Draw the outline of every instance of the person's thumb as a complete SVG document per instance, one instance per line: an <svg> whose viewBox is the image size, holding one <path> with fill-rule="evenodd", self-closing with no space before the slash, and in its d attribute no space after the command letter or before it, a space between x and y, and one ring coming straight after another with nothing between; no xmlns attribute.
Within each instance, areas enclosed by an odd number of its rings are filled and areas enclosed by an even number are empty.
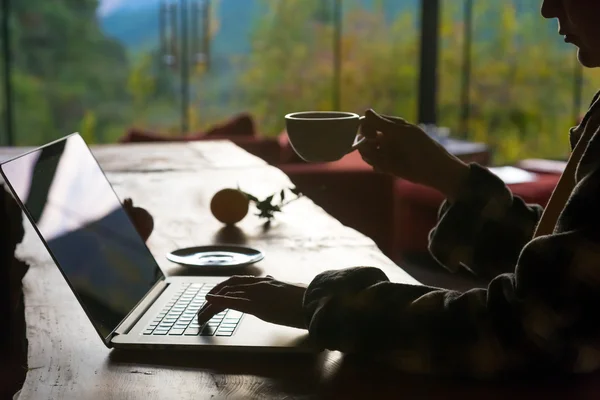
<svg viewBox="0 0 600 400"><path fill-rule="evenodd" d="M394 122L390 121L373 110L369 108L365 113L365 118L363 122L363 127L365 128L366 136L371 138L377 131L385 133L394 127Z"/></svg>

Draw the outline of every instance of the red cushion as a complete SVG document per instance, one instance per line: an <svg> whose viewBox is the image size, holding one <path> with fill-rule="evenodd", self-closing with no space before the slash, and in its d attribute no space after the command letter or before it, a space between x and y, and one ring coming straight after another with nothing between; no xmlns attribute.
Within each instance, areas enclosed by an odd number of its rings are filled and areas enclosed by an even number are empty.
<svg viewBox="0 0 600 400"><path fill-rule="evenodd" d="M120 143L150 142L161 142L182 141L186 141L191 140L185 136L171 136L151 131L136 127L131 127L124 136L119 139Z"/></svg>
<svg viewBox="0 0 600 400"><path fill-rule="evenodd" d="M280 164L295 164L297 163L302 164L306 163L293 149L289 141L288 133L284 130L278 137L280 148L281 155L280 158Z"/></svg>
<svg viewBox="0 0 600 400"><path fill-rule="evenodd" d="M437 213L444 199L440 193L430 188L399 179L394 184L395 198L394 213L395 229L394 238L396 246L397 256L403 253L427 251L429 231L437 224ZM560 177L556 175L536 175L536 181L532 182L509 185L514 195L522 198L527 202L545 206L551 195Z"/></svg>
<svg viewBox="0 0 600 400"><path fill-rule="evenodd" d="M237 137L242 136L249 137L256 136L256 131L254 122L250 114L242 113L221 124L214 126L205 132L202 136L210 139L218 137Z"/></svg>
<svg viewBox="0 0 600 400"><path fill-rule="evenodd" d="M250 115L246 114L240 114L220 124L214 126L205 132L201 132L184 135L169 135L135 127L129 129L125 136L118 141L122 143L141 142L187 141L200 140L209 140L221 138L226 139L241 137L256 137L256 131L254 123Z"/></svg>

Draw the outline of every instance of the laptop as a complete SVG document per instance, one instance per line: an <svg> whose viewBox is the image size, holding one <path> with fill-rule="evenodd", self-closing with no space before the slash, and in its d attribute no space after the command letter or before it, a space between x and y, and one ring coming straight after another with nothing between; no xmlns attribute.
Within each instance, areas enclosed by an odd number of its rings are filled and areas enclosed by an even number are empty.
<svg viewBox="0 0 600 400"><path fill-rule="evenodd" d="M267 323L253 316L233 310L226 310L218 314L202 327L198 324L196 315L210 289L227 277L195 276L165 276L143 240L139 235L100 166L82 137L75 133L0 164L0 171L13 195L49 252L84 311L107 347L112 348L172 348L177 349L304 352L314 351L308 343L306 331Z"/></svg>

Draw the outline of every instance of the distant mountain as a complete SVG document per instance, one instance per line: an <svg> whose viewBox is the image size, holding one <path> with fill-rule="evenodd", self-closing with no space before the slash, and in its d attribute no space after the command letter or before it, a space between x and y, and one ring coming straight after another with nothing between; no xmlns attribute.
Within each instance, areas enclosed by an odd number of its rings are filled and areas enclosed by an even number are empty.
<svg viewBox="0 0 600 400"><path fill-rule="evenodd" d="M158 44L159 31L158 16L158 8L144 8L146 9L133 10L122 9L99 18L100 26L106 35L118 40L130 50L140 49L149 45Z"/></svg>
<svg viewBox="0 0 600 400"><path fill-rule="evenodd" d="M162 0L101 0L98 15L100 24L105 34L118 40L132 53L158 48L159 38L159 6ZM213 39L212 50L215 58L248 53L250 49L250 36L256 20L262 14L263 0L218 0L216 3L220 28ZM370 10L374 7L383 7L387 18L392 20L401 12L409 11L419 16L421 0L344 0L343 4L345 11L355 6ZM539 13L537 1L523 1L515 3L518 15ZM462 6L457 6L456 11L460 16L462 12ZM498 16L494 14L486 17L497 21ZM548 27L555 30L555 24L548 22ZM187 0L189 4L195 0ZM483 33L478 30L478 36ZM270 0L275 2L284 0Z"/></svg>
<svg viewBox="0 0 600 400"><path fill-rule="evenodd" d="M159 6L162 0L102 0L99 12L99 21L102 28L107 35L116 39L125 45L130 51L143 50L158 46L159 34ZM213 40L213 48L216 53L247 53L250 48L250 35L254 22L262 13L262 0L219 0L218 5L218 15L220 28ZM346 9L354 6L358 6L369 9L379 2L385 8L387 16L391 19L401 12L406 10L417 11L421 0L345 0L344 4Z"/></svg>
<svg viewBox="0 0 600 400"><path fill-rule="evenodd" d="M148 8L156 6L160 3L161 0L99 0L98 15L102 17L105 17L110 15L116 13L129 10L136 10Z"/></svg>
<svg viewBox="0 0 600 400"><path fill-rule="evenodd" d="M133 52L157 47L159 42L159 10L160 0L128 0L104 15L100 14L99 19L100 25L106 35L116 39ZM255 18L261 14L260 0L221 0L218 4L218 15L220 28L213 40L212 47L215 53L247 53L250 48L249 36L251 32Z"/></svg>

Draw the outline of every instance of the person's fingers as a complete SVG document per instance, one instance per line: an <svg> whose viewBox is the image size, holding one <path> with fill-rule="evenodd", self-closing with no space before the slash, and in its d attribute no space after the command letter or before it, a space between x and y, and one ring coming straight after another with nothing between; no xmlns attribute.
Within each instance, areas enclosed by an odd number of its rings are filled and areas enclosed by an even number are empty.
<svg viewBox="0 0 600 400"><path fill-rule="evenodd" d="M235 299L243 299L247 301L250 300L244 297L249 293L242 290L237 291L226 291L225 294L219 295L215 295L207 294L205 303L198 312L198 320L201 325L211 319L216 314L228 308L232 308L226 302Z"/></svg>
<svg viewBox="0 0 600 400"><path fill-rule="evenodd" d="M358 150L363 160L368 164L372 166L377 165L378 163L378 157L376 149L369 147L362 147L364 148L359 148Z"/></svg>
<svg viewBox="0 0 600 400"><path fill-rule="evenodd" d="M393 158L382 148L377 147L366 149L360 153L364 161L371 166L372 166L375 172L384 173L390 173L393 169Z"/></svg>
<svg viewBox="0 0 600 400"><path fill-rule="evenodd" d="M209 301L217 307L221 309L233 309L245 313L254 314L256 307L256 303L250 299L238 296L244 295L244 293L239 294L235 294L239 292L233 292L227 295L208 295L207 298L210 297Z"/></svg>
<svg viewBox="0 0 600 400"><path fill-rule="evenodd" d="M362 145L357 148L363 159L370 164L374 163L378 163L381 157L381 142L378 140L371 140L367 139Z"/></svg>
<svg viewBox="0 0 600 400"><path fill-rule="evenodd" d="M393 122L397 124L405 125L409 125L411 124L404 119L404 118L396 116L392 116L384 114L379 114L381 117Z"/></svg>
<svg viewBox="0 0 600 400"><path fill-rule="evenodd" d="M368 139L375 139L379 136L378 132L385 130L389 130L391 126L385 126L384 121L381 121L381 117L377 113L370 109L365 112L364 120L362 119L360 130L361 134Z"/></svg>
<svg viewBox="0 0 600 400"><path fill-rule="evenodd" d="M207 295L207 301L214 305L221 306L225 308L230 308L230 306L234 306L237 304L251 302L252 300L245 297L246 293L241 291L237 292L228 292L227 294L211 295Z"/></svg>
<svg viewBox="0 0 600 400"><path fill-rule="evenodd" d="M204 306L200 309L197 315L198 323L202 325L209 321L213 316L225 310L221 305L215 304L211 302L206 302Z"/></svg>
<svg viewBox="0 0 600 400"><path fill-rule="evenodd" d="M239 275L237 276L233 276L230 278L217 284L214 288L209 291L209 294L218 294L223 288L228 287L235 286L240 284L261 282L270 280L274 279L271 277L258 277L250 275Z"/></svg>
<svg viewBox="0 0 600 400"><path fill-rule="evenodd" d="M374 131L379 131L383 133L395 128L396 126L394 122L380 115L373 110L371 108L365 112L365 117L362 126L366 128L367 132L370 134Z"/></svg>
<svg viewBox="0 0 600 400"><path fill-rule="evenodd" d="M213 296L217 295L224 296L229 296L233 293L240 293L244 295L241 297L251 298L254 296L258 295L262 292L267 289L264 285L270 285L264 281L255 282L244 284L239 284L231 286L227 286L222 289L217 293L207 293L207 301L209 296Z"/></svg>

